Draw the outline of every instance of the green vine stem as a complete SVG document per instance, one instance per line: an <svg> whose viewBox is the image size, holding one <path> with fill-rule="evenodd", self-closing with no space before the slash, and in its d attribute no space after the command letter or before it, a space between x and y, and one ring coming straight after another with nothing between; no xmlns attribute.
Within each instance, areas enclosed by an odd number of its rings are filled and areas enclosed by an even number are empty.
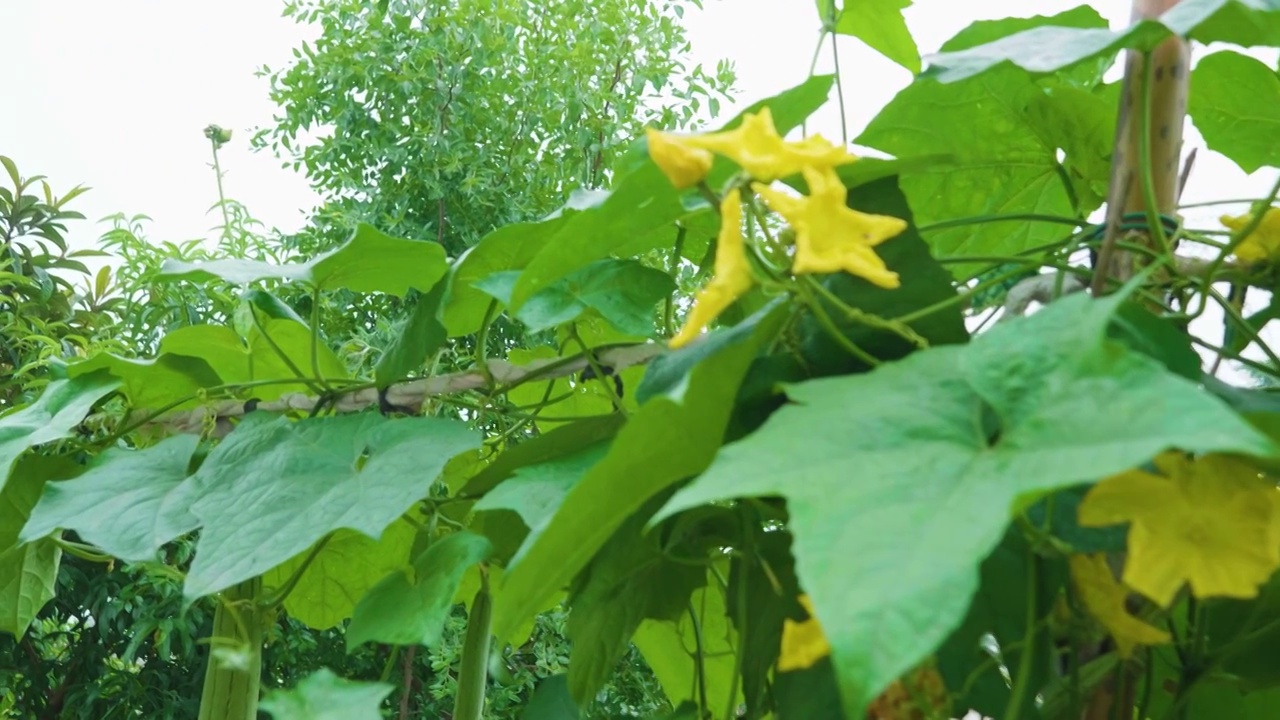
<svg viewBox="0 0 1280 720"><path fill-rule="evenodd" d="M796 283L796 288L802 300L810 310L824 332L844 350L872 368L879 365L880 361L849 339L838 327L823 307L820 301L804 283Z"/></svg>
<svg viewBox="0 0 1280 720"><path fill-rule="evenodd" d="M461 656L459 674L452 720L481 720L484 706L492 619L492 601L487 570L482 564L480 571L481 586L474 598L470 610Z"/></svg>
<svg viewBox="0 0 1280 720"><path fill-rule="evenodd" d="M703 641L701 623L691 597L687 604L687 611L690 618L694 637L695 651L695 676L698 694L699 717L706 717L710 711L710 706L708 697L705 666L705 649Z"/></svg>
<svg viewBox="0 0 1280 720"><path fill-rule="evenodd" d="M1013 679L1013 686L1003 720L1017 720L1029 690L1033 664L1036 650L1035 639L1037 632L1037 613L1038 561L1033 551L1028 551L1027 572L1026 632L1023 642L1016 675Z"/></svg>
<svg viewBox="0 0 1280 720"><path fill-rule="evenodd" d="M211 147L220 208L224 223L220 240L225 240L231 235L231 222L227 208L223 182L223 172L221 171L218 151L223 143L222 129L210 125L205 132L211 143Z"/></svg>
<svg viewBox="0 0 1280 720"><path fill-rule="evenodd" d="M50 539L65 553L90 562L108 564L114 563L115 559L113 556L103 553L92 546L67 540L56 533Z"/></svg>
<svg viewBox="0 0 1280 720"><path fill-rule="evenodd" d="M255 578L231 587L222 593L214 615L213 627L198 720L256 720L260 686L262 651L262 613L256 602L261 589L261 578ZM219 650L229 650L243 654L244 662L232 665L224 662L219 656Z"/></svg>
<svg viewBox="0 0 1280 720"><path fill-rule="evenodd" d="M908 325L897 320L887 319L851 306L842 300L822 284L811 276L805 276L804 280L809 286L830 303L849 320L853 321L871 328L892 333L921 349L929 348L929 342Z"/></svg>

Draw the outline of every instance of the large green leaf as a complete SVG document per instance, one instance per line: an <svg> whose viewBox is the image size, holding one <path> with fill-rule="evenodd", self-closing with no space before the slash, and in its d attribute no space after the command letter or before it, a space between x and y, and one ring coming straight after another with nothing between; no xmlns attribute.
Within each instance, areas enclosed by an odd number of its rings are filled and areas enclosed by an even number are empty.
<svg viewBox="0 0 1280 720"><path fill-rule="evenodd" d="M261 709L269 713L274 720L380 720L382 716L380 709L382 702L394 689L390 684L353 681L340 678L325 667L300 681L293 689L269 691L263 698L260 704Z"/></svg>
<svg viewBox="0 0 1280 720"><path fill-rule="evenodd" d="M170 259L165 261L158 279L183 279L199 282L220 279L236 284L245 284L267 279L304 281L321 290L343 289L363 293L385 293L403 297L410 288L427 288L433 286L447 271L448 263L443 246L437 243L392 237L368 225L360 224L348 241L341 246L304 263L281 265L242 259L226 259L195 263Z"/></svg>
<svg viewBox="0 0 1280 720"><path fill-rule="evenodd" d="M40 610L55 594L55 586L62 549L50 538L26 542L19 541L19 533L40 496L42 488L49 480L73 476L80 468L67 458L47 456L26 456L17 462L12 480L0 492L0 632L6 632L20 638Z"/></svg>
<svg viewBox="0 0 1280 720"><path fill-rule="evenodd" d="M725 447L703 476L681 490L656 519L709 502L744 496L783 496L788 502L798 575L831 642L846 709L855 718L876 694L934 649L961 620L977 584L977 566L999 541L1014 509L1055 488L1086 482L1138 465L1166 448L1272 454L1276 446L1196 384L1168 373L1161 365L1106 338L1106 326L1124 295L1098 300L1079 295L1058 301L1030 317L1008 322L964 345L929 349L864 374L809 381L786 388L790 401L751 436Z"/></svg>
<svg viewBox="0 0 1280 720"><path fill-rule="evenodd" d="M290 379L298 377L327 379L346 379L349 375L346 366L324 342L314 341L312 329L295 321L287 319L269 319L262 326L253 328L248 335L245 356L248 377L252 380ZM255 387L252 392L255 397L265 400L304 389L302 383L281 383Z"/></svg>
<svg viewBox="0 0 1280 720"><path fill-rule="evenodd" d="M1171 35L1187 36L1202 43L1225 42L1247 46L1280 45L1280 3L1275 0L1182 0L1158 19L1142 21L1120 31L1098 28L1068 27L1063 23L1031 28L989 43L964 49L948 50L924 58L929 66L925 74L944 82L953 82L966 79L1008 62L1034 73L1052 73L1092 60L1108 58L1121 49L1149 50Z"/></svg>
<svg viewBox="0 0 1280 720"><path fill-rule="evenodd" d="M226 385L314 376L312 330L294 319L264 317L259 325L250 324L246 342L230 327L218 325L196 325L175 329L162 338L156 359L131 359L108 353L101 353L69 367L69 374L74 377L102 369L123 380L123 391L135 408L157 409L177 403L178 409L198 404L200 390ZM321 378L342 379L348 376L346 366L324 342L316 342L314 359ZM287 393L306 389L304 382L259 384L251 389L252 396L262 400L273 400Z"/></svg>
<svg viewBox="0 0 1280 720"><path fill-rule="evenodd" d="M463 574L469 567L486 559L492 550L491 544L483 536L461 531L433 541L429 547L415 559L411 570L394 571L371 589L358 603L346 632L348 651L370 641L394 644L435 646L439 642Z"/></svg>
<svg viewBox="0 0 1280 720"><path fill-rule="evenodd" d="M164 353L164 344L162 340L160 355L153 359L133 359L106 352L100 352L82 361L69 365L68 375L75 377L102 370L119 379L122 393L128 400L131 408L138 410L154 410L167 407L184 410L199 403L198 395L201 389L217 386L223 381L204 358ZM190 326L179 331L197 331L209 326Z"/></svg>
<svg viewBox="0 0 1280 720"><path fill-rule="evenodd" d="M73 530L88 542L127 562L137 563L156 560L158 549L177 536L174 529L190 526L191 520L185 507L164 507L164 499L189 476L188 467L199 440L195 435L180 435L167 438L144 450L131 450L117 447L109 448L96 457L85 472L75 479L47 484L21 535L24 542L40 538L58 529Z"/></svg>
<svg viewBox="0 0 1280 720"><path fill-rule="evenodd" d="M1213 632L1205 650L1221 658L1220 670L1238 679L1245 689L1280 688L1280 657L1273 651L1280 638L1280 576L1274 576L1261 588L1258 597L1250 600L1222 599L1207 605L1205 621Z"/></svg>
<svg viewBox="0 0 1280 720"><path fill-rule="evenodd" d="M1280 150L1275 141L1280 128L1280 76L1269 66L1251 57L1233 52L1219 52L1200 59L1191 75L1191 90L1188 112L1209 148L1226 156L1248 173L1252 173L1262 166L1280 166Z"/></svg>
<svg viewBox="0 0 1280 720"><path fill-rule="evenodd" d="M651 497L676 482L704 469L720 445L737 387L761 344L773 336L782 317L780 311L756 328L756 332L727 345L694 367L684 383L667 395L653 396L631 415L606 454L570 491L541 535L509 569L495 602L494 627L497 636L507 637L548 598L567 586L620 525Z"/></svg>
<svg viewBox="0 0 1280 720"><path fill-rule="evenodd" d="M1045 87L1043 95L1034 97L1026 109L1026 119L1031 128L1043 137L1051 139L1064 155L1062 165L1071 182L1080 207L1087 210L1101 205L1108 187L1119 97L1120 82L1089 90L1065 85Z"/></svg>
<svg viewBox="0 0 1280 720"><path fill-rule="evenodd" d="M505 449L495 460L467 481L460 494L471 496L481 495L489 492L524 467L533 466L575 454L587 447L613 438L626 420L619 414L604 417L585 419L565 425Z"/></svg>
<svg viewBox="0 0 1280 720"><path fill-rule="evenodd" d="M521 716L521 720L581 720L583 714L570 694L566 675L558 674L545 678L539 682Z"/></svg>
<svg viewBox="0 0 1280 720"><path fill-rule="evenodd" d="M488 234L458 259L453 268L451 285L443 311L443 320L450 337L471 334L481 327L484 314L494 298L472 286L474 282L493 273L523 269L537 254L568 222L571 217L583 210L575 208L567 208L545 220L508 224Z"/></svg>
<svg viewBox="0 0 1280 720"><path fill-rule="evenodd" d="M716 708L727 702L731 692L740 697L735 660L738 639L737 634L729 622L725 590L718 582L714 574L710 574L703 586L695 589L689 599L689 610L673 620L643 619L631 639L659 681L672 705L677 706L684 701L696 701L699 696L696 678L701 671L708 699ZM701 659L698 653L699 645L702 649Z"/></svg>
<svg viewBox="0 0 1280 720"><path fill-rule="evenodd" d="M778 312L779 305L775 304L753 315L737 325L709 333L698 341L676 350L660 354L648 363L645 374L635 393L639 402L643 404L655 397L678 392L682 384L686 382L693 369L710 358L727 349L748 341L757 333L760 324L769 320Z"/></svg>
<svg viewBox="0 0 1280 720"><path fill-rule="evenodd" d="M263 581L266 588L281 588L310 560L283 604L290 616L315 629L322 630L330 628L350 617L361 598L388 574L408 567L417 528L401 519L391 523L377 540L352 530L339 529L316 551L309 549L264 574Z"/></svg>
<svg viewBox="0 0 1280 720"><path fill-rule="evenodd" d="M902 15L902 10L911 5L912 0L845 0L835 26L835 32L856 37L887 58L915 74L920 72L921 62L919 51Z"/></svg>
<svg viewBox="0 0 1280 720"><path fill-rule="evenodd" d="M526 549L532 545L550 522L564 498L586 473L606 455L610 444L606 441L587 446L572 454L515 470L514 476L507 479L485 494L472 508L475 512L508 510L517 514L529 531L522 547ZM518 561L520 553L512 560Z"/></svg>
<svg viewBox="0 0 1280 720"><path fill-rule="evenodd" d="M649 516L670 497L669 491L649 499L645 507L630 517L601 548L574 584L569 596L570 613L567 628L571 649L568 675L570 692L579 705L585 706L604 685L627 650L631 638L644 619L677 621L687 612L693 591L708 581L705 567L673 561L665 552L656 533L645 536L643 530ZM719 625L728 628L723 615ZM735 687L730 683L726 693Z"/></svg>
<svg viewBox="0 0 1280 720"><path fill-rule="evenodd" d="M820 717L832 720L845 720L852 716L842 712L840 693L830 657L825 657L807 669L778 674L772 688L777 720L807 720Z"/></svg>
<svg viewBox="0 0 1280 720"><path fill-rule="evenodd" d="M555 282L594 261L608 256L616 249L638 235L645 235L672 222L686 212L680 194L655 164L646 164L619 180L608 197L599 206L574 215L524 268L512 291L510 307L518 311L525 302Z"/></svg>
<svg viewBox="0 0 1280 720"><path fill-rule="evenodd" d="M573 321L592 308L619 331L644 337L654 336L654 306L673 292L675 284L670 275L632 260L605 259L590 264L568 275L529 298L514 316L534 333ZM510 304L511 294L522 272L506 271L484 277L472 285L506 304Z"/></svg>
<svg viewBox="0 0 1280 720"><path fill-rule="evenodd" d="M184 590L188 598L206 595L262 573L302 552L329 532L345 527L377 539L395 519L426 494L449 458L479 445L478 435L460 422L422 417L389 420L375 413L307 419L297 422L256 413L250 415L210 453L198 471L170 497L187 502L203 530Z"/></svg>
<svg viewBox="0 0 1280 720"><path fill-rule="evenodd" d="M383 388L408 376L419 369L427 359L443 346L447 339L448 334L443 322L443 307L453 277L447 277L438 282L429 292L419 297L410 315L398 324L396 333L375 366L374 373L378 387Z"/></svg>
<svg viewBox="0 0 1280 720"><path fill-rule="evenodd" d="M946 154L953 162L902 172L900 184L921 227L944 221L990 215L1029 213L1070 217L1093 210L1088 206L1075 207L1073 186L1057 158L1058 150L1079 145L1071 123L1054 121L1069 116L1072 108L1044 103L1045 89L1026 72L1012 67L1000 67L978 77L946 85L930 78L921 78L900 92L871 122L856 142L902 157ZM925 236L936 256L1012 255L1062 238L1066 234L1060 224L1027 222L1011 223L996 222L945 228L927 232ZM967 264L951 266L953 272L965 274L981 268ZM1094 13L1071 21L1103 23ZM967 42L963 34L943 47ZM1049 23L1056 18L1034 18Z"/></svg>
<svg viewBox="0 0 1280 720"><path fill-rule="evenodd" d="M1227 683L1210 681L1199 684L1189 692L1185 708L1186 716L1190 718L1212 718L1216 720L1270 720L1280 716L1280 689L1251 692Z"/></svg>
<svg viewBox="0 0 1280 720"><path fill-rule="evenodd" d="M0 490L2 490L16 459L28 449L40 444L69 437L72 431L85 417L94 404L119 387L119 381L107 373L97 372L69 379L51 381L38 399L28 406L0 417Z"/></svg>

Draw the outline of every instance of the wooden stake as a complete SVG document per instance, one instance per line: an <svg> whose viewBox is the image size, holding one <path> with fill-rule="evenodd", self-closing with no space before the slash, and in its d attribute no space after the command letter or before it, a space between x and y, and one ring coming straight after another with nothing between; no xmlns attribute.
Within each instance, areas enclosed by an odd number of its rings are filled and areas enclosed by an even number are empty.
<svg viewBox="0 0 1280 720"><path fill-rule="evenodd" d="M1110 283L1125 283L1140 267L1138 254L1118 249L1120 219L1126 214L1148 211L1140 159L1144 105L1143 86L1150 82L1150 168L1156 213L1172 216L1176 211L1180 188L1180 160L1187 104L1190 51L1189 41L1175 36L1160 44L1148 56L1132 50L1126 52L1126 69L1116 131L1116 137L1107 207L1107 230L1099 255L1091 290L1095 296L1103 293ZM1146 19L1156 19L1180 0L1134 0L1132 18L1134 22ZM1150 233L1131 231L1126 239L1152 247Z"/></svg>

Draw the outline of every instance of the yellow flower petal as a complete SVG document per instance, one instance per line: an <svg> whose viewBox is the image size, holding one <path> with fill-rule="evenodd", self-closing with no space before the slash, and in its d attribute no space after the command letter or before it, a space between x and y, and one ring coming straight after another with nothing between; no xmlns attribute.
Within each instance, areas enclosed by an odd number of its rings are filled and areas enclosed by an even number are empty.
<svg viewBox="0 0 1280 720"><path fill-rule="evenodd" d="M858 158L817 134L798 142L787 142L777 132L769 108L764 108L758 113L745 115L741 124L732 130L689 137L683 141L690 146L706 149L733 160L755 179L766 182L791 175L807 167L833 167L854 161Z"/></svg>
<svg viewBox="0 0 1280 720"><path fill-rule="evenodd" d="M1128 554L1123 579L1127 585L1167 608L1185 581L1197 597L1255 598L1258 588L1280 565L1280 515L1275 484L1261 479L1257 470L1243 461L1224 455L1205 455L1193 460L1176 453L1165 453L1155 460L1162 476L1135 469L1107 478L1090 490L1079 510L1080 525L1095 526L1132 522L1128 537Z"/></svg>
<svg viewBox="0 0 1280 720"><path fill-rule="evenodd" d="M1233 253L1244 262L1252 263L1268 260L1280 260L1280 208L1271 207L1265 212L1258 227L1242 240ZM1252 220L1252 212L1239 216L1222 216L1220 220L1224 226L1232 230L1239 231L1246 227Z"/></svg>
<svg viewBox="0 0 1280 720"><path fill-rule="evenodd" d="M1089 555L1074 555L1069 558L1069 567L1083 605L1108 631L1114 639L1121 657L1128 658L1135 646L1163 644L1171 641L1169 634L1142 621L1127 612L1125 602L1128 590L1115 579L1103 553Z"/></svg>
<svg viewBox="0 0 1280 720"><path fill-rule="evenodd" d="M777 668L781 672L807 669L829 655L831 650L829 643L817 619L810 601L807 595L802 595L797 599L809 615L809 619L801 622L785 619Z"/></svg>
<svg viewBox="0 0 1280 720"><path fill-rule="evenodd" d="M713 156L709 151L688 145L682 137L647 128L646 133L649 155L677 189L684 189L694 186L704 179L712 166Z"/></svg>
<svg viewBox="0 0 1280 720"><path fill-rule="evenodd" d="M752 286L753 279L741 230L742 214L740 191L735 189L726 194L721 203L721 228L718 236L713 278L695 297L693 306L683 327L668 344L673 349L681 347L698 336L700 332Z"/></svg>
<svg viewBox="0 0 1280 720"><path fill-rule="evenodd" d="M753 184L753 188L770 206L790 223L796 234L796 252L792 269L796 274L845 272L863 278L882 288L900 287L899 275L888 270L883 260L874 252L873 247L903 232L907 227L907 222L898 218L863 213L846 207L847 190L833 169L804 168L804 173L810 192L807 197L796 198L761 184Z"/></svg>

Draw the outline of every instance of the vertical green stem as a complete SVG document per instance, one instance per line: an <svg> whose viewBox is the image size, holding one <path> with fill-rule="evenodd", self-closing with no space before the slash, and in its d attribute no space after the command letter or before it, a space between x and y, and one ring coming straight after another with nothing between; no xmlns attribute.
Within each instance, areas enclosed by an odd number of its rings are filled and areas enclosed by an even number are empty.
<svg viewBox="0 0 1280 720"><path fill-rule="evenodd" d="M239 584L223 592L215 612L210 656L207 664L198 720L256 720L261 672L263 619L257 601L261 588L261 578L255 578ZM231 667L221 663L214 650L225 648L244 653L248 656L248 663L241 667Z"/></svg>
<svg viewBox="0 0 1280 720"><path fill-rule="evenodd" d="M1034 552L1029 550L1027 572L1026 632L1022 646L1017 673L1013 680L1013 686L1003 720L1017 720L1028 692L1035 654L1037 650L1035 646L1037 618L1037 590L1039 581L1037 577L1038 562Z"/></svg>
<svg viewBox="0 0 1280 720"><path fill-rule="evenodd" d="M211 138L212 153L220 207L224 221L222 239L229 237L231 231L229 215L227 210L225 194L223 186L223 176L220 166L218 151L219 144L217 138Z"/></svg>
<svg viewBox="0 0 1280 720"><path fill-rule="evenodd" d="M848 146L848 128L845 103L842 84L842 77L839 63L838 46L838 34L832 33L832 51L834 67L836 89L841 122L841 131L842 145Z"/></svg>
<svg viewBox="0 0 1280 720"><path fill-rule="evenodd" d="M460 664L459 676L454 708L452 716L453 720L481 720L483 711L487 679L487 668L491 635L492 604L487 575L482 566L481 577L481 586L476 595L471 606Z"/></svg>

